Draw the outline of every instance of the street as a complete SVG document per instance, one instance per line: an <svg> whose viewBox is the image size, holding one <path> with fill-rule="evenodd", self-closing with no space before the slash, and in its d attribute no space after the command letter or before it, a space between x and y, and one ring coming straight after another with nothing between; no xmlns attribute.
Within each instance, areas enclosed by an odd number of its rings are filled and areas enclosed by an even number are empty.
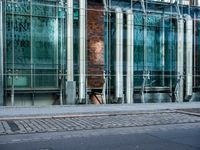
<svg viewBox="0 0 200 150"><path fill-rule="evenodd" d="M0 150L200 150L200 141L199 143L200 136L200 123L187 123L185 124L173 124L167 125L147 126L139 127L117 128L86 130L59 132L36 133L32 134L22 134L8 135L0 136Z"/></svg>

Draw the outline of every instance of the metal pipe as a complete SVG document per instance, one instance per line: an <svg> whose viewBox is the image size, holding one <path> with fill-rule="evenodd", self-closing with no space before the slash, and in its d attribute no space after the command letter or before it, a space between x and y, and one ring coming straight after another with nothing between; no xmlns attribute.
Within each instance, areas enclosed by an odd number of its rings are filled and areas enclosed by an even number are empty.
<svg viewBox="0 0 200 150"><path fill-rule="evenodd" d="M134 73L134 44L133 46L134 38L134 16L132 12L132 10L128 10L127 13L127 69L126 86L126 103L130 104L133 103L133 94L134 88L133 84L135 83L133 83Z"/></svg>
<svg viewBox="0 0 200 150"><path fill-rule="evenodd" d="M11 98L11 104L13 107L15 102L14 98L15 94L14 87L15 89L14 84L15 84L14 82L14 78L15 70L14 72L15 67L14 69L15 65L14 67L15 63L14 65L15 61L15 49L14 44L15 46L14 42L15 38L15 28L14 30L15 25L14 22L15 24L14 18L15 20L14 16L15 18L14 14L14 10L12 10L12 67L11 71L12 69L11 73L12 71L11 75L12 83ZM11 1L13 2L14 0Z"/></svg>
<svg viewBox="0 0 200 150"><path fill-rule="evenodd" d="M162 38L161 48L162 52L162 86L166 85L165 84L165 20L163 15L162 22L162 36L161 34Z"/></svg>
<svg viewBox="0 0 200 150"><path fill-rule="evenodd" d="M73 64L74 66L73 59L73 0L67 0L67 81L73 81L74 79Z"/></svg>
<svg viewBox="0 0 200 150"><path fill-rule="evenodd" d="M64 26L63 13L64 12L63 8L59 8L62 9L59 11L61 11L60 26L60 105L63 105L63 56L62 58L63 54L63 30L64 32L63 27ZM57 33L59 32L59 28L56 29L58 30ZM59 37L57 34L57 38ZM63 4L62 2L61 5ZM58 67L58 62L57 65ZM58 23L58 20L57 21Z"/></svg>
<svg viewBox="0 0 200 150"><path fill-rule="evenodd" d="M193 29L193 25L192 18L188 15L187 14L185 18L186 20L186 97L191 97L192 95L192 90L193 86L192 82L193 82L192 78L193 72L193 46L192 48L193 44L193 33L192 35Z"/></svg>
<svg viewBox="0 0 200 150"><path fill-rule="evenodd" d="M143 57L144 61L143 59L144 63L143 68L144 66L143 70L146 71L149 69L147 65L147 39L146 41L147 37L147 15L144 15L143 22L144 20L144 28L143 26L144 30L143 35L144 35L143 42Z"/></svg>
<svg viewBox="0 0 200 150"><path fill-rule="evenodd" d="M196 86L196 55L197 45L198 41L197 43L198 40L197 37L198 39L197 34L198 29L197 26L198 28L197 24L198 26L198 21L196 20L195 19L197 19L197 15L195 11L194 14L194 22L193 26L194 32L194 40L193 44L194 42L193 53L193 57L194 55L193 60L193 65L194 71L193 69L194 74L193 79L194 86Z"/></svg>
<svg viewBox="0 0 200 150"><path fill-rule="evenodd" d="M3 95L4 91L3 88L4 90L3 85L3 78L4 80L3 76L3 72L4 68L3 63L3 9L2 4L3 6L2 0L0 0L0 105L3 105Z"/></svg>
<svg viewBox="0 0 200 150"><path fill-rule="evenodd" d="M80 10L79 8L80 13L79 28L80 32L79 43L80 41L79 50L79 58L80 68L79 85L79 103L83 103L85 101L86 97L85 90L86 92L86 1L84 0L79 0Z"/></svg>
<svg viewBox="0 0 200 150"><path fill-rule="evenodd" d="M184 98L184 90L183 86L184 86L183 82L184 68L184 41L183 43L184 39L184 23L182 18L179 18L177 21L177 27L178 25L177 34L177 43L178 41L177 46L177 79L179 83L177 89L177 98L176 100L180 102L182 102Z"/></svg>
<svg viewBox="0 0 200 150"><path fill-rule="evenodd" d="M116 8L116 39L116 76L115 81L116 85L116 89L115 93L116 95L115 97L117 101L122 101L123 99L123 14L121 9L120 8Z"/></svg>
<svg viewBox="0 0 200 150"><path fill-rule="evenodd" d="M143 43L143 79L142 88L141 99L141 103L145 103L144 90L145 90L146 78L146 72L148 72L148 68L149 69L147 65L147 40L146 42L147 36L147 16L148 15L144 14L144 19L143 17L144 24L143 22L144 26L143 28L144 30L143 36L144 34Z"/></svg>
<svg viewBox="0 0 200 150"><path fill-rule="evenodd" d="M33 33L33 17L32 15L33 11L33 7L32 9L33 5L31 0L30 2L30 55L31 55L30 59L31 65L30 67L31 71L30 69L31 75L30 74L31 80L31 88L35 89L33 88L35 88L35 74L34 76L35 72L35 66L33 60L33 35L32 37ZM34 100L35 98L34 93L32 93L32 106L34 106Z"/></svg>

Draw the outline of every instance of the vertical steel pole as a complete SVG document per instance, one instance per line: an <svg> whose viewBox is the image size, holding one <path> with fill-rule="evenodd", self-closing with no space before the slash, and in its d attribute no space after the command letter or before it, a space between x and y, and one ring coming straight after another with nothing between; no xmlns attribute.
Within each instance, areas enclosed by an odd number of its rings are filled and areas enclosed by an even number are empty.
<svg viewBox="0 0 200 150"><path fill-rule="evenodd" d="M194 87L192 87L193 83L192 84L193 79L192 81L193 73L193 33L192 35L193 29L193 23L192 19L188 14L185 19L186 19L186 99L189 95L190 98L192 95L192 90L193 92L192 88Z"/></svg>
<svg viewBox="0 0 200 150"><path fill-rule="evenodd" d="M162 22L162 42L161 46L162 54L162 86L165 86L165 22L164 17L163 15Z"/></svg>
<svg viewBox="0 0 200 150"><path fill-rule="evenodd" d="M133 98L134 84L133 86L134 82L133 83L134 75L134 43L133 45L134 41L134 16L132 12L132 10L128 10L127 13L127 68L126 85L126 103L130 104L133 103Z"/></svg>
<svg viewBox="0 0 200 150"><path fill-rule="evenodd" d="M74 79L73 64L74 66L73 59L73 0L67 0L67 81L73 81Z"/></svg>
<svg viewBox="0 0 200 150"><path fill-rule="evenodd" d="M80 68L79 85L79 103L81 103L85 102L86 96L85 92L86 90L86 59L86 1L84 0L79 0L80 8L80 13L79 28L80 34L79 41L80 39L79 52L79 58Z"/></svg>
<svg viewBox="0 0 200 150"><path fill-rule="evenodd" d="M58 67L58 49L59 45L58 47L59 42L58 44L59 39L58 32L59 32L59 28L58 23L59 25L58 21L59 15L58 17L59 7L58 2L56 2L55 15L56 16L55 23L54 39L55 49L54 54L54 58L55 62L52 63L56 63L53 65L56 65L54 69L53 67L54 70L56 67L56 74L53 76L58 77L58 72L59 74ZM60 86L58 84L58 80L56 80L56 87Z"/></svg>
<svg viewBox="0 0 200 150"><path fill-rule="evenodd" d="M144 70L147 71L148 70L147 61L147 16L148 15L144 14L144 40L143 44L144 48L143 52L144 54L143 53L144 57L143 55L144 59Z"/></svg>
<svg viewBox="0 0 200 150"><path fill-rule="evenodd" d="M141 99L141 103L145 103L144 91L146 82L146 75L148 71L147 60L147 14L144 13L144 17L143 19L144 23L143 23L144 25L144 29L143 27L144 31L144 34L143 32L144 37L143 46L143 81L142 88Z"/></svg>
<svg viewBox="0 0 200 150"><path fill-rule="evenodd" d="M184 23L182 18L179 18L177 21L178 28L177 31L177 36L178 40L176 41L178 42L177 45L177 74L178 85L177 90L177 101L182 102L183 102L184 96L184 89L183 85L184 86L183 82L184 68Z"/></svg>
<svg viewBox="0 0 200 150"><path fill-rule="evenodd" d="M60 95L59 99L60 101L60 105L63 105L63 74L62 61L63 45L63 12L64 10L63 5L63 1L61 1L61 7L56 9L57 10L56 13L56 35L55 35L57 40L56 41L56 67L57 71L56 71L58 76L60 77L59 80L60 78L60 83L59 85L57 80L57 85L60 86ZM59 23L60 23L60 46L60 50L59 50L58 46L59 42ZM59 10L61 15L60 20L60 22L59 21L59 15L58 17ZM60 65L59 63L58 54L60 52ZM60 66L60 72L59 69L59 64ZM56 5L58 5L57 2Z"/></svg>
<svg viewBox="0 0 200 150"><path fill-rule="evenodd" d="M196 25L197 23L196 16L196 12L194 12L194 22L193 26L194 32L194 41L193 54L194 58L193 56L193 83L195 87L196 85L196 35L197 37L196 33L197 29Z"/></svg>
<svg viewBox="0 0 200 150"><path fill-rule="evenodd" d="M15 46L14 48L15 42L14 44L15 36L15 25L14 14L14 10L12 9L12 66L11 77L12 81L11 94L11 105L14 106L14 91L15 93L14 88L14 83L15 85L14 80L15 77L14 76L15 70L14 72L15 67L14 69L15 63L15 58L14 60L15 56ZM12 8L15 6L13 6L14 0L12 0Z"/></svg>
<svg viewBox="0 0 200 150"><path fill-rule="evenodd" d="M30 6L30 56L31 54L30 62L31 64L30 69L31 69L30 71L31 75L30 73L31 83L31 88L33 88L34 90L35 86L35 82L34 78L35 80L34 75L35 71L33 59L33 36L32 38L33 34L33 21L32 10L33 12L32 7L33 7L32 5L32 1L29 2ZM34 93L32 93L32 105L34 105Z"/></svg>
<svg viewBox="0 0 200 150"><path fill-rule="evenodd" d="M4 94L3 81L4 77L3 76L4 67L3 62L3 6L2 8L3 3L2 0L0 0L0 105L3 105L3 92Z"/></svg>
<svg viewBox="0 0 200 150"><path fill-rule="evenodd" d="M116 76L115 80L116 86L116 100L118 101L122 101L123 99L123 14L121 9L119 8L117 8L116 11Z"/></svg>

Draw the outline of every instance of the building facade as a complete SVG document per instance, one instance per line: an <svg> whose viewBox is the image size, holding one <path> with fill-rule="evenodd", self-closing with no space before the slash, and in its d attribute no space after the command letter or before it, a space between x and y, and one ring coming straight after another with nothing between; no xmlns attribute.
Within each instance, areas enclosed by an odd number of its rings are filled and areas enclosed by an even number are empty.
<svg viewBox="0 0 200 150"><path fill-rule="evenodd" d="M198 0L131 0L23 0L0 0L0 105L25 106L87 104L139 103L170 102L181 102L200 101L200 19L200 1Z"/></svg>

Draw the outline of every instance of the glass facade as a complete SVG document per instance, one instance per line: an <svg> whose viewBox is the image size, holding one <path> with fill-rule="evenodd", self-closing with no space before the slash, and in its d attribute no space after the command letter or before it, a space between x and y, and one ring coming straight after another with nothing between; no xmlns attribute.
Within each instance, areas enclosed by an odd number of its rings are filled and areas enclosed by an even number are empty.
<svg viewBox="0 0 200 150"><path fill-rule="evenodd" d="M199 91L200 83L200 48L199 44L200 38L200 29L199 14L194 4L184 1L178 5L175 3L155 1L136 2L129 0L111 0L101 1L89 0L84 8L85 12L81 12L79 0L73 0L73 29L68 28L69 19L68 4L70 0L66 1L60 0L8 0L2 2L2 23L3 55L3 89L4 105L32 105L55 104L68 104L69 96L65 93L69 90L66 85L68 82L67 78L68 70L67 66L69 53L68 48L69 30L73 31L73 60L73 74L75 86L74 91L75 93L74 104L80 103L79 99L81 92L86 94L84 103L126 103L127 99L126 90L132 90L132 103L151 102L200 101ZM133 71L131 77L133 79L132 88L127 87L129 80L127 67L128 63L128 47L127 42L129 39L128 32L129 23L127 10L132 10L133 18L133 22L132 26L133 32L133 41L132 47L134 52L132 58L134 62L132 65ZM82 34L80 24L84 19L86 23L86 35ZM86 50L85 60L82 60L81 54L82 45L81 40L85 45ZM190 75L187 68L192 68L192 80L188 79ZM191 17L192 24L187 23L186 15ZM188 32L192 39L192 43L188 43ZM120 49L123 51L122 56L117 55ZM81 66L81 61L85 61L86 66ZM188 87L192 90L192 94L188 94ZM191 44L191 49L186 48L188 44ZM179 20L184 20L183 24L179 24ZM84 77L87 83L81 83ZM192 58L192 65L187 65ZM118 96L118 92L122 92L122 96ZM181 45L181 34L182 36L183 45ZM122 74L117 72L122 69ZM183 84L183 90L179 87ZM85 74L81 71L85 69ZM184 55L180 56L180 52ZM182 94L183 99L180 98Z"/></svg>

